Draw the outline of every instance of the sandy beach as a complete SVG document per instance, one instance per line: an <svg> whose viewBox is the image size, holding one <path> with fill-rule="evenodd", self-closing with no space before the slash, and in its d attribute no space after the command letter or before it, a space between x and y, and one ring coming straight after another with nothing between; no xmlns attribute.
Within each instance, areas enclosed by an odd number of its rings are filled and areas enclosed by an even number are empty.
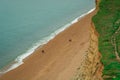
<svg viewBox="0 0 120 80"><path fill-rule="evenodd" d="M46 44L41 48L38 48L34 53L24 60L24 64L13 70L8 72L0 77L0 80L70 80L73 76L77 70L78 67L81 66L82 59L83 59L85 54L88 49L89 45L90 34L91 20L92 16L96 13L96 10L93 11L93 12L87 15L81 19L76 23L72 25L68 28L59 34L53 39Z"/></svg>

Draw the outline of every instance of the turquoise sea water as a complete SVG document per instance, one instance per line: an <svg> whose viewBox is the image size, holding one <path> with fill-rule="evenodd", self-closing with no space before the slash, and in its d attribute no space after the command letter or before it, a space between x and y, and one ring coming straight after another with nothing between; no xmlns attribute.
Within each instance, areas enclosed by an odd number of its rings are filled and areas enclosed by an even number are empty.
<svg viewBox="0 0 120 80"><path fill-rule="evenodd" d="M37 46L46 42L53 36L56 34L49 35L52 33L74 20L76 18L94 8L95 6L94 0L0 0L0 69L16 59L16 61L20 62L24 57L24 55L22 56L18 56L26 53L28 54L36 48Z"/></svg>

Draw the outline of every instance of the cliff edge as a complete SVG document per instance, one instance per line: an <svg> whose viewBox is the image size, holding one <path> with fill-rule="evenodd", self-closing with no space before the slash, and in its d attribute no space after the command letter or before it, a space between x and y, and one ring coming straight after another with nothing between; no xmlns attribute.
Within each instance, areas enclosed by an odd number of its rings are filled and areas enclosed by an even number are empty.
<svg viewBox="0 0 120 80"><path fill-rule="evenodd" d="M87 53L81 65L78 69L76 74L73 80L104 80L102 78L102 74L103 66L100 61L101 57L101 55L98 50L98 37L95 30L93 22L91 25L92 25L90 28L90 45L88 51L85 53Z"/></svg>
<svg viewBox="0 0 120 80"><path fill-rule="evenodd" d="M102 76L103 66L101 62L100 63L101 57L101 55L98 49L98 34L95 29L94 23L91 21L90 32L90 41L89 39L90 44L88 50L87 52L86 50L86 54L82 62L80 67L78 69L76 74L73 79L74 80L103 80ZM99 7L98 8L99 2L99 0L96 0L96 11L98 11Z"/></svg>

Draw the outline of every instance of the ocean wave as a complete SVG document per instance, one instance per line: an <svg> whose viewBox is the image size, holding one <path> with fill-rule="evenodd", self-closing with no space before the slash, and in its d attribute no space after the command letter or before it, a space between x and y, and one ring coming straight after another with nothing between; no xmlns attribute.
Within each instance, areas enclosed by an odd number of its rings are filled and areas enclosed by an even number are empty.
<svg viewBox="0 0 120 80"><path fill-rule="evenodd" d="M71 22L62 27L49 35L49 36L42 39L43 40L38 41L38 43L35 43L32 48L29 49L26 53L19 56L15 59L15 63L10 66L9 68L5 69L4 68L1 72L0 70L0 75L1 75L16 68L24 63L23 60L30 55L39 47L47 43L57 35L61 32L68 28L69 27L71 27L69 26L79 21L79 19L90 13L96 9L94 8L92 9L86 13L81 15L82 16L80 16L76 18Z"/></svg>

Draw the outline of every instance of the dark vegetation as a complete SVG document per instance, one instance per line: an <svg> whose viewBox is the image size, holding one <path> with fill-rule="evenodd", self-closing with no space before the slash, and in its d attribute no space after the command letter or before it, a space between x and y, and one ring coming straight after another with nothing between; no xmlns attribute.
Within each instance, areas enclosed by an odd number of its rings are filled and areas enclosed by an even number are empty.
<svg viewBox="0 0 120 80"><path fill-rule="evenodd" d="M120 29L119 31L120 27L120 0L101 0L100 4L99 5L99 10L97 14L92 18L94 19L92 19L95 25L95 27L99 34L99 51L101 52L102 56L101 62L102 62L104 66L103 75L104 80L120 80L120 62L118 58L120 57Z"/></svg>

